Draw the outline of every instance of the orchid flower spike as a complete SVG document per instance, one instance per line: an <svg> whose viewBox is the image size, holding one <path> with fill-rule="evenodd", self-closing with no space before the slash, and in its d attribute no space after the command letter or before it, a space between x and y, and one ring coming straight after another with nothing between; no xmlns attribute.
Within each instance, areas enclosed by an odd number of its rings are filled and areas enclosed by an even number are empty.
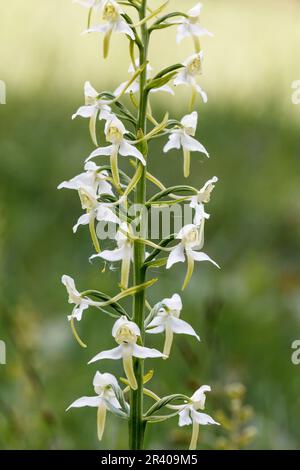
<svg viewBox="0 0 300 470"><path fill-rule="evenodd" d="M133 390L137 390L138 386L134 372L133 365L133 357L144 359L147 358L152 358L163 357L163 355L160 351L140 346L136 344L141 334L140 329L136 323L129 321L126 316L122 316L115 323L112 330L112 335L119 346L113 349L106 351L102 351L89 361L89 364L104 359L111 359L115 360L122 359L124 370L130 386Z"/></svg>
<svg viewBox="0 0 300 470"><path fill-rule="evenodd" d="M83 33L97 32L105 34L104 39L104 45L103 50L104 58L108 57L111 34L116 33L123 33L129 36L132 40L136 39L133 31L129 25L122 16L123 11L116 1L112 0L102 0L99 6L102 12L102 17L105 23L100 25L96 25L89 28L85 31Z"/></svg>
<svg viewBox="0 0 300 470"><path fill-rule="evenodd" d="M120 183L118 165L118 153L122 156L131 156L137 158L144 165L146 164L145 160L141 152L124 138L126 131L125 127L121 121L115 116L111 114L110 119L106 121L105 130L106 140L112 144L106 147L100 147L93 151L86 160L86 162L98 156L109 155L110 159L113 180L116 187L120 190Z"/></svg>
<svg viewBox="0 0 300 470"><path fill-rule="evenodd" d="M74 115L73 113L72 119L74 119L78 116L90 119L90 123L89 127L92 140L95 145L98 146L96 134L96 122L98 115L100 120L107 120L109 117L111 112L111 108L109 105L107 100L98 99L99 93L93 88L89 81L86 81L84 87L85 105L80 107Z"/></svg>
<svg viewBox="0 0 300 470"><path fill-rule="evenodd" d="M122 408L121 407L116 397L112 386L119 388L118 383L116 378L112 374L108 373L101 374L98 370L94 377L93 382L94 390L97 395L91 397L85 396L78 399L71 404L67 409L67 411L71 408L90 407L94 407L98 408L97 419L97 432L99 441L101 441L104 433L106 421L106 416L107 410L111 410L111 407L118 409Z"/></svg>
<svg viewBox="0 0 300 470"><path fill-rule="evenodd" d="M200 25L200 15L202 8L202 3L197 3L194 7L187 12L187 17L182 17L182 19L171 21L174 23L179 24L177 31L177 43L180 43L183 39L187 37L191 37L195 40L196 52L200 52L200 46L198 38L205 35L210 36L214 35Z"/></svg>
<svg viewBox="0 0 300 470"><path fill-rule="evenodd" d="M121 287L125 290L128 286L130 271L130 264L133 258L133 252L134 246L129 236L125 235L128 231L128 227L126 223L121 223L120 228L117 233L115 237L117 244L117 248L113 250L105 250L100 253L94 255L89 259L93 259L99 257L107 261L112 262L122 261L121 272Z"/></svg>
<svg viewBox="0 0 300 470"><path fill-rule="evenodd" d="M205 212L204 204L210 202L211 193L216 185L214 184L218 182L218 178L215 176L208 180L205 184L199 191L197 195L191 197L190 207L195 210L194 223L195 225L199 225L203 219L207 219L211 216Z"/></svg>
<svg viewBox="0 0 300 470"><path fill-rule="evenodd" d="M94 304L92 300L82 297L78 290L76 288L75 283L73 278L67 275L63 275L61 280L63 285L66 287L68 295L69 295L68 302L75 305L72 312L68 317L69 322L74 319L80 321L84 310L88 309L89 306Z"/></svg>
<svg viewBox="0 0 300 470"><path fill-rule="evenodd" d="M174 332L176 334L185 334L195 336L200 341L199 337L192 327L186 322L179 318L182 308L182 302L180 297L178 294L174 294L171 298L167 298L161 301L162 306L159 310L157 314L147 327L146 333L155 334L165 331L165 341L163 353L166 357L164 359L169 357L172 345Z"/></svg>
<svg viewBox="0 0 300 470"><path fill-rule="evenodd" d="M191 56L185 61L182 64L184 68L179 71L176 75L174 82L174 86L181 85L186 85L192 87L192 100L191 104L192 106L195 100L196 93L200 94L204 103L208 102L207 101L207 95L202 89L198 83L197 85L196 77L202 74L203 51L199 51L201 52L195 54Z"/></svg>
<svg viewBox="0 0 300 470"><path fill-rule="evenodd" d="M193 424L193 431L189 449L191 450L195 450L197 446L197 442L199 433L199 425L213 425L211 424L220 425L212 417L204 413L196 411L199 410L203 410L205 406L205 402L206 398L205 393L211 391L211 386L205 385L199 388L193 395L190 399L190 403L186 405L181 405L177 407L178 409L183 408L179 413L179 425L180 427L188 425Z"/></svg>
<svg viewBox="0 0 300 470"><path fill-rule="evenodd" d="M204 218L200 226L189 224L185 226L181 229L176 237L180 242L171 251L167 262L166 269L169 269L176 263L185 261L185 256L187 259L187 272L182 289L184 290L191 278L194 270L194 261L209 261L217 267L219 268L218 264L214 261L205 253L197 250L201 250L204 244Z"/></svg>
<svg viewBox="0 0 300 470"><path fill-rule="evenodd" d="M172 130L168 141L163 150L165 153L172 149L180 149L182 146L183 152L183 157L184 162L183 166L184 176L188 177L190 173L190 152L198 152L203 153L209 158L209 154L203 145L194 138L196 131L198 119L198 113L195 111L190 114L183 117L181 121L181 128Z"/></svg>
<svg viewBox="0 0 300 470"><path fill-rule="evenodd" d="M136 80L132 82L132 84L127 88L128 82L123 82L114 92L114 96L118 96L126 89L125 94L131 94L139 93L140 87L140 76L138 76ZM165 92L174 95L174 92L171 87L167 85L164 85L158 88L154 88L150 90L150 93ZM132 76L136 71L140 66L140 62L137 58L135 62L135 68L132 63L129 67L128 71ZM148 63L146 68L147 74L147 79L151 79L151 71L154 69Z"/></svg>

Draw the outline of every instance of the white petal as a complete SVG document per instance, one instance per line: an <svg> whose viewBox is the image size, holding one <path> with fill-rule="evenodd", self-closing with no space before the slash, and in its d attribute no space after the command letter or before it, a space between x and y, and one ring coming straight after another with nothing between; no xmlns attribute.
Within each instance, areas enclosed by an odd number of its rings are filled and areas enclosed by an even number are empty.
<svg viewBox="0 0 300 470"><path fill-rule="evenodd" d="M102 400L102 398L98 396L90 397L84 396L74 401L67 409L67 411L71 408L76 408L89 406L87 407L97 407L101 404Z"/></svg>
<svg viewBox="0 0 300 470"><path fill-rule="evenodd" d="M180 262L184 262L185 260L184 248L181 242L175 247L173 248L168 258L166 269L167 269L171 268L174 264Z"/></svg>
<svg viewBox="0 0 300 470"><path fill-rule="evenodd" d="M190 128L194 130L195 131L197 127L198 119L198 113L195 111L190 114L187 115L182 118L181 123L185 128Z"/></svg>
<svg viewBox="0 0 300 470"><path fill-rule="evenodd" d="M179 413L179 426L181 427L183 426L192 424L192 421L190 415L190 408L191 407L187 406Z"/></svg>
<svg viewBox="0 0 300 470"><path fill-rule="evenodd" d="M107 261L113 262L122 260L124 255L124 248L117 248L114 250L105 250L100 253L96 255L94 255L89 259L94 259L95 257L99 257Z"/></svg>
<svg viewBox="0 0 300 470"><path fill-rule="evenodd" d="M123 349L122 346L119 346L115 348L110 350L103 351L98 354L91 359L88 363L89 364L90 364L99 360L106 359L108 359L117 360L122 358L122 353Z"/></svg>
<svg viewBox="0 0 300 470"><path fill-rule="evenodd" d="M195 211L194 224L196 225L200 225L201 221L204 219L209 219L210 215L205 212L205 209L203 204L198 204L194 207Z"/></svg>
<svg viewBox="0 0 300 470"><path fill-rule="evenodd" d="M118 88L117 86L117 89L113 92L114 96L116 96L120 95L126 86L127 84L127 82L124 82L120 84Z"/></svg>
<svg viewBox="0 0 300 470"><path fill-rule="evenodd" d="M214 34L199 25L190 24L190 31L192 35L200 37L203 36L208 36L213 37L214 35Z"/></svg>
<svg viewBox="0 0 300 470"><path fill-rule="evenodd" d="M121 142L119 150L120 155L125 156L132 156L140 160L144 166L146 164L145 160L141 152L135 147L124 140Z"/></svg>
<svg viewBox="0 0 300 470"><path fill-rule="evenodd" d="M149 329L147 329L151 326L150 324L147 328L146 333L151 334L155 334L162 333L165 329L164 325L162 325Z"/></svg>
<svg viewBox="0 0 300 470"><path fill-rule="evenodd" d="M98 186L97 195L106 194L114 196L113 189L112 191L112 186L106 181L99 181Z"/></svg>
<svg viewBox="0 0 300 470"><path fill-rule="evenodd" d="M117 398L113 397L107 397L106 400L114 407L120 409L121 407L121 406L118 401Z"/></svg>
<svg viewBox="0 0 300 470"><path fill-rule="evenodd" d="M111 24L107 23L100 25L96 25L85 30L81 33L83 35L89 33L95 32L102 33L107 33L110 29L111 31L112 27Z"/></svg>
<svg viewBox="0 0 300 470"><path fill-rule="evenodd" d="M163 302L170 310L181 311L182 309L182 302L181 298L178 294L174 294L171 298L164 299Z"/></svg>
<svg viewBox="0 0 300 470"><path fill-rule="evenodd" d="M171 149L180 149L181 145L181 137L180 133L176 132L174 132L169 136L169 140L165 146L164 145L163 152L165 153L169 151Z"/></svg>
<svg viewBox="0 0 300 470"><path fill-rule="evenodd" d="M101 204L100 204L97 209L96 219L99 221L103 221L110 222L118 224L120 224L120 220L119 219L112 210L107 207L106 207Z"/></svg>
<svg viewBox="0 0 300 470"><path fill-rule="evenodd" d="M164 326L166 321L165 316L159 315L158 315L153 318L153 319L149 324L147 327L147 329L159 326Z"/></svg>
<svg viewBox="0 0 300 470"><path fill-rule="evenodd" d="M121 18L115 23L114 28L114 32L119 33L124 33L130 36L131 39L135 40L135 36L132 30L125 20L124 20Z"/></svg>
<svg viewBox="0 0 300 470"><path fill-rule="evenodd" d="M76 290L75 283L73 278L67 275L63 275L61 279L62 284L66 287L68 292L72 292L76 291L76 293L79 294L77 290Z"/></svg>
<svg viewBox="0 0 300 470"><path fill-rule="evenodd" d="M175 95L174 91L170 86L166 85L165 85L158 88L154 88L150 90L150 93L154 93L154 94L158 92L163 92L168 93L172 95Z"/></svg>
<svg viewBox="0 0 300 470"><path fill-rule="evenodd" d="M207 151L203 145L195 139L192 137L185 134L182 138L182 144L183 148L184 148L191 151L196 151L202 153L204 153L208 158L209 156L209 155Z"/></svg>
<svg viewBox="0 0 300 470"><path fill-rule="evenodd" d="M191 250L190 251L191 255L195 261L208 261L210 262L220 269L220 266L214 261L206 254L203 252L198 252Z"/></svg>
<svg viewBox="0 0 300 470"><path fill-rule="evenodd" d="M159 351L155 349L146 348L146 347L139 346L135 344L133 347L133 350L132 355L135 357L144 359L145 358L152 358L163 357L163 354Z"/></svg>
<svg viewBox="0 0 300 470"><path fill-rule="evenodd" d="M72 118L73 120L78 116L85 118L89 118L93 116L93 115L97 113L97 108L94 106L96 105L89 105L85 106L82 106L78 109L76 113L72 115Z"/></svg>
<svg viewBox="0 0 300 470"><path fill-rule="evenodd" d="M192 8L188 11L188 16L193 17L198 17L200 15L202 8L203 5L200 2L198 3Z"/></svg>
<svg viewBox="0 0 300 470"><path fill-rule="evenodd" d="M111 115L111 109L110 107L105 105L106 106L101 107L99 115L99 120L106 120L110 119Z"/></svg>
<svg viewBox="0 0 300 470"><path fill-rule="evenodd" d="M184 23L180 25L179 24L177 31L176 40L178 45L185 37L191 36L188 25Z"/></svg>
<svg viewBox="0 0 300 470"><path fill-rule="evenodd" d="M130 93L134 94L138 93L140 88L139 81L138 80L134 81L128 88L127 87L126 94L130 94Z"/></svg>
<svg viewBox="0 0 300 470"><path fill-rule="evenodd" d="M186 72L185 70L181 70L176 76L173 83L174 83L175 86L182 85L187 85L188 83L187 79Z"/></svg>
<svg viewBox="0 0 300 470"><path fill-rule="evenodd" d="M90 172L95 172L99 169L101 168L94 162L92 161L89 162L85 163L84 168L85 171Z"/></svg>
<svg viewBox="0 0 300 470"><path fill-rule="evenodd" d="M200 94L204 103L207 103L208 100L207 95L202 89L199 85L196 85L195 87L196 91Z"/></svg>
<svg viewBox="0 0 300 470"><path fill-rule="evenodd" d="M87 162L91 159L97 156L102 156L111 155L113 148L113 147L111 144L110 146L104 147L100 147L93 151L85 161L86 162Z"/></svg>
<svg viewBox="0 0 300 470"><path fill-rule="evenodd" d="M204 385L200 387L196 390L196 392L192 395L191 399L193 402L197 402L201 401L203 406L204 406L205 402L205 393L209 392L211 391L211 387L208 385Z"/></svg>
<svg viewBox="0 0 300 470"><path fill-rule="evenodd" d="M103 374L98 371L97 371L94 377L93 382L93 386L104 387L111 385L118 386L118 384L117 380L114 375L113 375L109 373L103 373Z"/></svg>
<svg viewBox="0 0 300 470"><path fill-rule="evenodd" d="M204 413L202 413L198 412L193 409L191 410L192 420L201 425L211 425L216 424L214 425L218 425L221 423L216 422L212 417Z"/></svg>
<svg viewBox="0 0 300 470"><path fill-rule="evenodd" d="M85 214L84 214L80 217L79 218L76 224L74 225L73 229L73 233L76 233L79 226L82 225L88 225L90 223L91 217L91 213L87 213Z"/></svg>
<svg viewBox="0 0 300 470"><path fill-rule="evenodd" d="M83 173L79 175L78 175L71 179L72 180L62 182L58 187L58 189L71 189L78 190L81 188L88 187L92 187L93 185L93 175L89 173Z"/></svg>
<svg viewBox="0 0 300 470"><path fill-rule="evenodd" d="M68 316L68 320L71 321L71 319L77 318L76 319L77 321L81 321L82 317L83 311L89 308L89 304L87 302L83 301L81 301L79 305L74 308L71 315Z"/></svg>
<svg viewBox="0 0 300 470"><path fill-rule="evenodd" d="M193 224L188 224L183 227L182 228L178 233L176 237L178 239L182 239L189 236L189 233L194 231L198 229L198 227Z"/></svg>
<svg viewBox="0 0 300 470"><path fill-rule="evenodd" d="M189 335L194 336L200 341L200 338L190 324L180 319L172 317L170 320L171 327L173 332L179 334L185 334Z"/></svg>
<svg viewBox="0 0 300 470"><path fill-rule="evenodd" d="M98 94L98 93L95 89L91 84L89 81L86 81L84 85L84 95L87 97L93 98L97 98Z"/></svg>

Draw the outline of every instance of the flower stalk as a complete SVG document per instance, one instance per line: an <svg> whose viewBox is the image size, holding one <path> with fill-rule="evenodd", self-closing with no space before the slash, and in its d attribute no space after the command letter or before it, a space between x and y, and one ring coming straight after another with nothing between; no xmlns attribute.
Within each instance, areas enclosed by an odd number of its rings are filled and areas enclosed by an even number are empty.
<svg viewBox="0 0 300 470"><path fill-rule="evenodd" d="M143 420L143 386L144 366L143 359L135 358L133 366L137 384L137 390L131 390L130 404L129 433L129 445L132 450L139 450L143 448L145 428L146 424ZM147 79L147 72L145 68L141 73L140 78L140 89L139 91L140 97L137 128L137 134L144 135L147 133L147 117L146 119L148 96L145 91ZM141 23L141 46L139 52L139 64L147 63L149 35L147 25L144 21L147 15L147 0L142 0L140 7L139 16ZM145 259L145 245L135 242L134 247L134 266L133 270L134 282L138 284L145 282L145 271L143 266ZM143 341L144 335L145 290L134 295L133 308L133 319L141 330L141 341ZM144 205L146 201L147 148L147 144L143 141L139 144L139 148L146 160L146 164L143 168L141 177L136 187L135 198L135 203ZM139 230L143 233L142 225Z"/></svg>

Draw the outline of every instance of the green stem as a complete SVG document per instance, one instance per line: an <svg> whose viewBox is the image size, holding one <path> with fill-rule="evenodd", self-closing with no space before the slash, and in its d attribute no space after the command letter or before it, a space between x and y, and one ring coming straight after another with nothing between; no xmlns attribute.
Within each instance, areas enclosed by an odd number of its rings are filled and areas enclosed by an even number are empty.
<svg viewBox="0 0 300 470"><path fill-rule="evenodd" d="M143 419L143 387L144 365L143 360L139 359L134 359L134 371L138 387L137 390L131 390L131 400L129 426L129 441L130 449L135 450L143 449L145 426ZM147 79L146 67L140 75L140 95L137 134L142 135L146 134L147 94L145 91ZM145 289L135 295L133 303L133 319L139 327L141 331L141 340L143 343L144 337L144 322L145 300ZM140 243L135 243L134 250L134 282L143 283L145 279L145 272L143 265L145 258L145 245ZM143 167L142 175L137 185L135 195L135 204L140 204L144 205L146 201L146 174L147 168ZM145 63L147 59L149 35L146 22L141 27L141 31L142 47L140 47L140 65ZM140 21L146 17L147 5L147 0L142 0L139 13ZM147 157L147 145L143 141L139 146L140 151ZM140 229L143 234L142 220L141 222Z"/></svg>

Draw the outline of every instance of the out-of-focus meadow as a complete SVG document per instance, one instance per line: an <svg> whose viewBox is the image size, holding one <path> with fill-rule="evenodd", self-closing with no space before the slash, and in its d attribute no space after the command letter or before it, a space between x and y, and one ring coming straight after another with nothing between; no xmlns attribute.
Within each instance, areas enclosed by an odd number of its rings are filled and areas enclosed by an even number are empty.
<svg viewBox="0 0 300 470"><path fill-rule="evenodd" d="M300 2L295 0L206 0L202 22L216 37L203 39L205 62L201 83L210 96L207 105L199 104L199 138L210 151L210 161L194 155L190 183L198 187L216 173L220 179L209 207L211 217L206 230L206 251L222 265L220 272L206 263L198 266L191 285L183 295L185 317L203 337L200 345L188 337L177 336L170 361L147 363L148 368L157 367L151 386L160 395L178 392L191 394L198 385L209 382L214 390L207 401L209 411L225 424L217 429L202 429L201 447L300 448L300 368L291 363L291 342L300 338L300 216L299 182L300 166L300 107L291 103L291 83L300 77ZM80 325L80 333L89 346L83 351L73 339L66 317L70 310L60 279L63 272L74 276L80 289L94 287L112 293L116 290L118 272L100 273L100 263L89 264L87 260L93 251L84 227L74 236L71 228L81 211L75 192L55 190L58 183L80 172L83 160L92 150L86 120L71 121L70 116L81 103L84 80L90 80L97 89L113 88L128 77L127 40L113 37L110 59L105 63L101 56L102 39L97 35L79 36L86 23L86 10L68 0L2 0L0 19L0 78L7 84L7 104L0 107L0 338L7 342L7 366L0 366L0 449L127 448L126 424L109 415L105 437L101 446L97 442L95 409L82 409L65 413L66 407L77 397L92 394L92 378L96 369L121 374L120 364L109 362L87 366L88 359L101 349L112 347L111 323L95 311L89 311ZM154 69L185 59L192 49L189 38L177 47L174 30L157 32L150 54ZM185 448L191 429L177 427L177 419L148 430L147 441L148 448ZM168 185L182 180L181 156L175 153L163 154L158 143L152 149L150 168ZM183 268L175 267L169 272L162 270L159 283L149 293L152 303L179 291ZM153 108L161 117L168 107L178 118L187 112L186 92L183 88L174 98L154 97ZM170 1L170 8L192 7L193 1ZM241 391L236 382L247 388L242 404L239 400ZM161 338L151 338L153 346L161 348Z"/></svg>

